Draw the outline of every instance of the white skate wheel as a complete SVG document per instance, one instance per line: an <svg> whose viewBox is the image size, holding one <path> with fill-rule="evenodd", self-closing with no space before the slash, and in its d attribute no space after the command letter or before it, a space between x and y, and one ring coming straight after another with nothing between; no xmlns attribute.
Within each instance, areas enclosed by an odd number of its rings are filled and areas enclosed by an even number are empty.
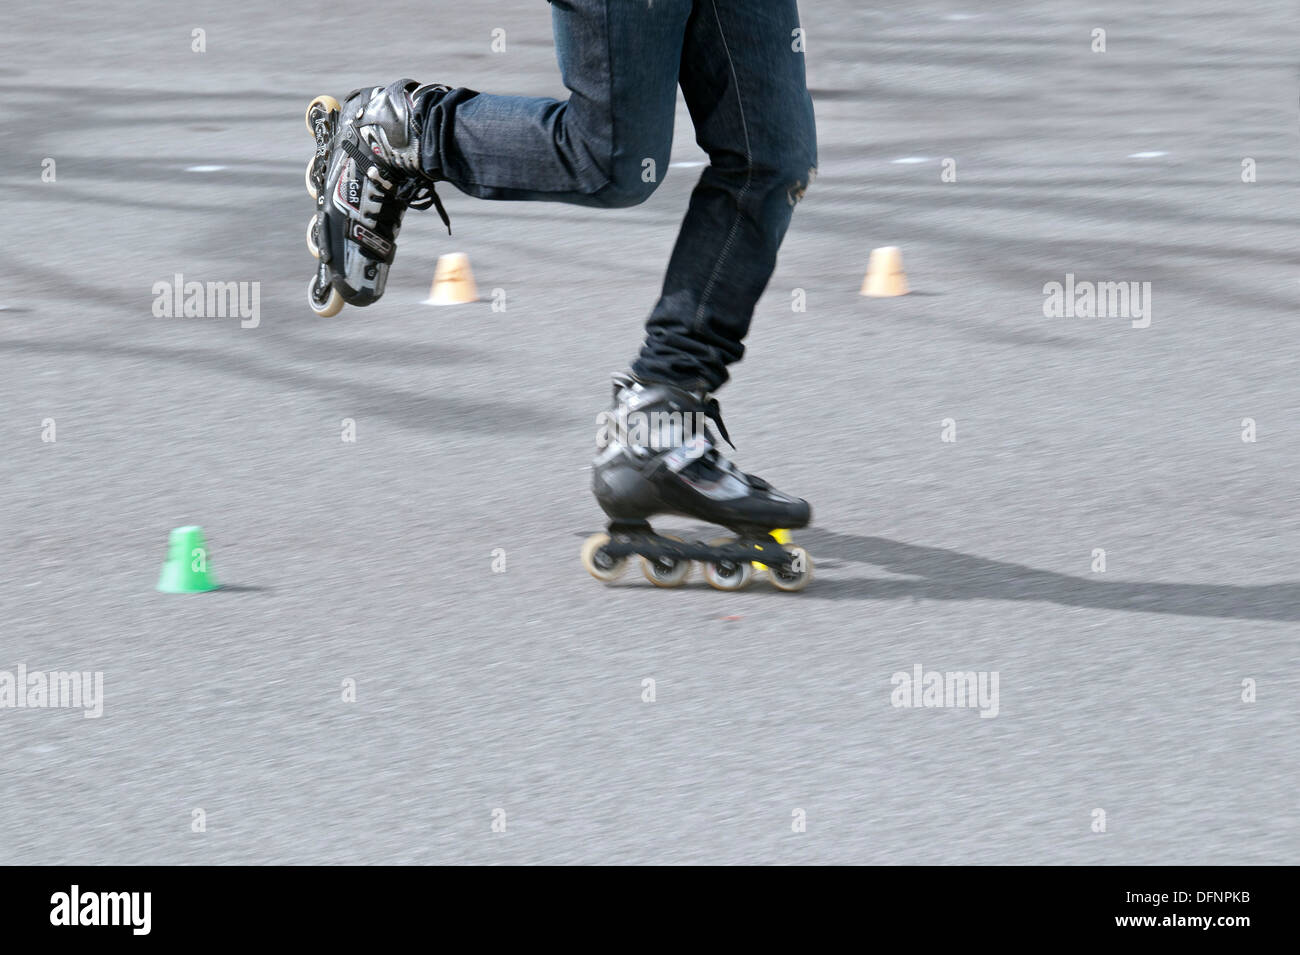
<svg viewBox="0 0 1300 955"><path fill-rule="evenodd" d="M667 558L653 559L642 556L641 563L644 576L655 586L663 588L673 588L681 586L690 575L692 561L687 558L671 559ZM660 534L661 537L681 543L685 543L680 537L670 534Z"/></svg>
<svg viewBox="0 0 1300 955"><path fill-rule="evenodd" d="M773 586L780 590L788 592L797 592L803 590L813 578L813 561L804 548L796 546L788 546L784 548L793 556L794 560L791 570L785 571L775 566L768 566L768 577Z"/></svg>
<svg viewBox="0 0 1300 955"><path fill-rule="evenodd" d="M342 296L337 289L330 287L328 295L323 298L319 298L318 275L313 275L308 287L308 299L310 307L319 317L332 317L340 311L345 303Z"/></svg>
<svg viewBox="0 0 1300 955"><path fill-rule="evenodd" d="M581 558L584 568L595 578L607 583L617 580L626 569L627 557L612 558L601 550L611 541L609 535L601 533L589 536L582 546Z"/></svg>
<svg viewBox="0 0 1300 955"><path fill-rule="evenodd" d="M313 216L309 221L306 233L306 243L309 251L315 259L320 259L320 252L318 244L316 240L316 233L317 217Z"/></svg>
<svg viewBox="0 0 1300 955"><path fill-rule="evenodd" d="M313 109L319 105L323 108L326 114L340 111L340 104L334 97L327 95L321 95L313 99L307 108L305 115L306 128L314 137L315 131L312 119L312 115Z"/></svg>
<svg viewBox="0 0 1300 955"><path fill-rule="evenodd" d="M753 567L751 561L743 560L738 562L726 561L715 561L703 562L702 568L706 582L715 589L723 591L739 591L749 585L753 576ZM708 542L710 546L718 546L735 542L733 538L718 538Z"/></svg>

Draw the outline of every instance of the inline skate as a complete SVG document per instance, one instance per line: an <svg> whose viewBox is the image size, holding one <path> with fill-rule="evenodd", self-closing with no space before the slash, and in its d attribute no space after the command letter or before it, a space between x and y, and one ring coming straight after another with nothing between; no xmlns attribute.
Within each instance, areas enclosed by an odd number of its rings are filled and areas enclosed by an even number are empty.
<svg viewBox="0 0 1300 955"><path fill-rule="evenodd" d="M408 208L423 209L434 204L450 232L450 222L430 179L421 170L421 123L431 100L450 91L445 85L422 85L405 78L387 86L354 90L341 103L332 96L317 96L308 106L305 123L316 141L315 153L306 168L306 190L316 201L316 212L307 226L307 246L319 263L308 290L309 305L323 318L337 314L344 304L367 306L382 297L404 211Z"/></svg>
<svg viewBox="0 0 1300 955"><path fill-rule="evenodd" d="M614 375L614 410L601 415L593 473L593 492L609 519L607 532L590 536L582 548L582 565L596 578L609 583L621 576L630 557L640 556L644 575L658 587L678 587L687 580L694 560L700 562L707 584L722 591L740 590L751 582L756 569L766 570L771 583L780 590L801 591L812 579L813 563L806 551L783 540L785 530L807 527L812 515L808 502L785 495L760 478L740 471L717 447L710 431L731 444L715 398L665 383L642 382L627 374ZM673 514L723 526L737 536L703 542L655 532L647 519L658 514Z"/></svg>

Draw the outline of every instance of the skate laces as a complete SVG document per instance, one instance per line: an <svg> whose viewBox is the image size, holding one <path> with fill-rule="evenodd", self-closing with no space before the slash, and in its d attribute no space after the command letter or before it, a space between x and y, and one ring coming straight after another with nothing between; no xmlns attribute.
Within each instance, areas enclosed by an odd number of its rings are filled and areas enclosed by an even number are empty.
<svg viewBox="0 0 1300 955"><path fill-rule="evenodd" d="M423 210L428 209L431 205L435 207L441 219L451 235L451 229L449 217L443 205L432 184L427 182L422 182L414 178L409 178L399 186L396 195L397 200L404 202L410 209Z"/></svg>
<svg viewBox="0 0 1300 955"><path fill-rule="evenodd" d="M449 217L431 181L421 178L417 171L412 171L396 190L394 198L411 209L425 210L433 205L451 235L451 227ZM410 81L405 88L411 124L410 134L418 142L423 136L423 110L417 100L423 100L431 94L442 96L451 91L451 87L443 84L426 84L422 86L414 81Z"/></svg>
<svg viewBox="0 0 1300 955"><path fill-rule="evenodd" d="M368 164L366 178L376 193L380 204L378 212L372 216L362 215L373 228L382 225L397 225L406 208L424 210L434 206L447 229L451 233L450 219L432 183L420 179L415 176L399 176L391 170L385 170L391 178L385 178L378 164L362 154Z"/></svg>
<svg viewBox="0 0 1300 955"><path fill-rule="evenodd" d="M689 396L689 404L696 405L716 431L717 436L734 450L736 446L730 436L722 417L719 403L716 397L671 385L659 385ZM627 373L619 372L612 375L614 399L616 404L623 405L627 402L623 395L638 389L643 391L650 387L657 387L654 383L644 382Z"/></svg>
<svg viewBox="0 0 1300 955"><path fill-rule="evenodd" d="M759 490L769 489L770 485L761 478L743 471L710 440L708 447L694 459L712 466L721 472L734 474ZM725 442L734 451L736 447L723 420L718 400L714 396L691 393L700 402L701 410L721 441Z"/></svg>
<svg viewBox="0 0 1300 955"><path fill-rule="evenodd" d="M734 450L735 446L724 422L718 400L710 395L667 384L643 382L628 374L614 374L614 395L619 425L626 433L616 441L625 451L653 468L666 467L675 472L704 469L701 473L731 474L758 487L765 486L764 482L740 470L718 446L719 440ZM669 415L682 415L682 423L668 422L666 432L651 424L638 441L636 428L631 426L629 419L633 413L647 414L651 421L666 408L671 408ZM704 420L696 428L686 424L697 415ZM656 389L665 389L661 395L645 393Z"/></svg>
<svg viewBox="0 0 1300 955"><path fill-rule="evenodd" d="M745 482L753 489L764 492L774 491L773 486L761 477L742 470L719 448L709 434L697 432L693 440L666 452L650 448L628 448L636 456L648 460L651 468L667 467L681 473L712 469L721 474L730 474ZM670 385L663 385L689 397L683 403L688 411L699 410L717 437L732 449L736 447L725 425L717 398L711 395ZM626 407L626 393L638 389L657 387L624 373L617 373L613 376L615 400Z"/></svg>
<svg viewBox="0 0 1300 955"><path fill-rule="evenodd" d="M395 169L363 150L352 139L348 138L341 143L343 151L359 166L365 168L365 178L379 203L379 210L372 215L360 211L361 218L372 228L383 226L397 227L406 208L427 209L431 205L435 206L444 224L451 234L450 219L435 190L432 182L416 174L409 174Z"/></svg>
<svg viewBox="0 0 1300 955"><path fill-rule="evenodd" d="M743 480L756 490L765 491L774 490L771 484L758 476L742 470L712 443L700 458L721 472L732 474ZM712 425L716 428L719 437L734 450L735 446L722 419L719 404L716 398L709 396L704 403L704 412Z"/></svg>
<svg viewBox="0 0 1300 955"><path fill-rule="evenodd" d="M735 449L734 443L731 439L722 418L719 403L715 397L709 395L704 403L703 412L717 430L719 436L731 448Z"/></svg>

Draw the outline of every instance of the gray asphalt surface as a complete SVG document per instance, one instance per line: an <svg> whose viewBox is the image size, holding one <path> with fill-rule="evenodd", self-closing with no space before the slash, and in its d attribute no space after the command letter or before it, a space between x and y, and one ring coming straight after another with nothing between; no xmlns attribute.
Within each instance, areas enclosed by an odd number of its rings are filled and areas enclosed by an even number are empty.
<svg viewBox="0 0 1300 955"><path fill-rule="evenodd" d="M306 310L306 101L406 75L502 92L562 94L542 0L369 3L375 20L310 2L20 3L0 38L6 232L0 280L0 669L103 671L105 706L98 721L66 709L0 709L0 863L690 863L1295 863L1297 856L1297 626L1300 622L1297 156L1296 11L1290 2L1061 3L807 3L803 12L822 159L722 404L743 466L815 502L817 525L797 535L818 563L808 592L655 591L638 574L605 588L580 568L578 547L603 522L587 488L595 415L637 344L698 168L676 166L647 205L618 211L476 201L448 190L454 239L432 215L409 215L385 300L323 321ZM178 272L189 280L261 282L261 322L154 318L152 286ZM892 674L924 669L999 673L999 714L891 706ZM1121 317L1045 318L1043 285L1066 278L1153 283L1149 329ZM222 593L170 597L153 591L171 527L202 524ZM467 252L485 296L504 288L508 306L422 307L438 253ZM897 300L857 295L870 248L899 244L915 294ZM681 108L673 161L702 161ZM342 419L356 420L356 444L340 441ZM957 442L940 441L943 418L956 420ZM957 182L940 181L943 159L956 159Z"/></svg>

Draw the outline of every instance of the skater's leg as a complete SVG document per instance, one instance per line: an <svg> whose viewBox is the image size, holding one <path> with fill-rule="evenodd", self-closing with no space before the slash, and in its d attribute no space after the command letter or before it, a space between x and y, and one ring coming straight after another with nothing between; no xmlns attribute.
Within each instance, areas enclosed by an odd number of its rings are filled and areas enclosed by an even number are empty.
<svg viewBox="0 0 1300 955"><path fill-rule="evenodd" d="M431 106L424 123L422 158L426 174L447 181L472 196L491 199L560 201L593 206L627 206L643 201L652 192L669 159L683 37L693 4L690 0L658 0L652 4L622 0L554 0L552 13L557 55L564 83L571 93L569 100L483 94L469 89L454 89ZM644 175L647 159L655 164L655 176Z"/></svg>
<svg viewBox="0 0 1300 955"><path fill-rule="evenodd" d="M639 378L671 382L711 391L727 380L727 365L740 359L754 306L770 278L794 205L808 185L816 166L815 127L811 100L806 87L804 57L794 35L800 24L795 0L698 0L687 28L679 78L701 145L711 159L693 194L670 264L661 296L647 324L647 340L632 370Z"/></svg>

